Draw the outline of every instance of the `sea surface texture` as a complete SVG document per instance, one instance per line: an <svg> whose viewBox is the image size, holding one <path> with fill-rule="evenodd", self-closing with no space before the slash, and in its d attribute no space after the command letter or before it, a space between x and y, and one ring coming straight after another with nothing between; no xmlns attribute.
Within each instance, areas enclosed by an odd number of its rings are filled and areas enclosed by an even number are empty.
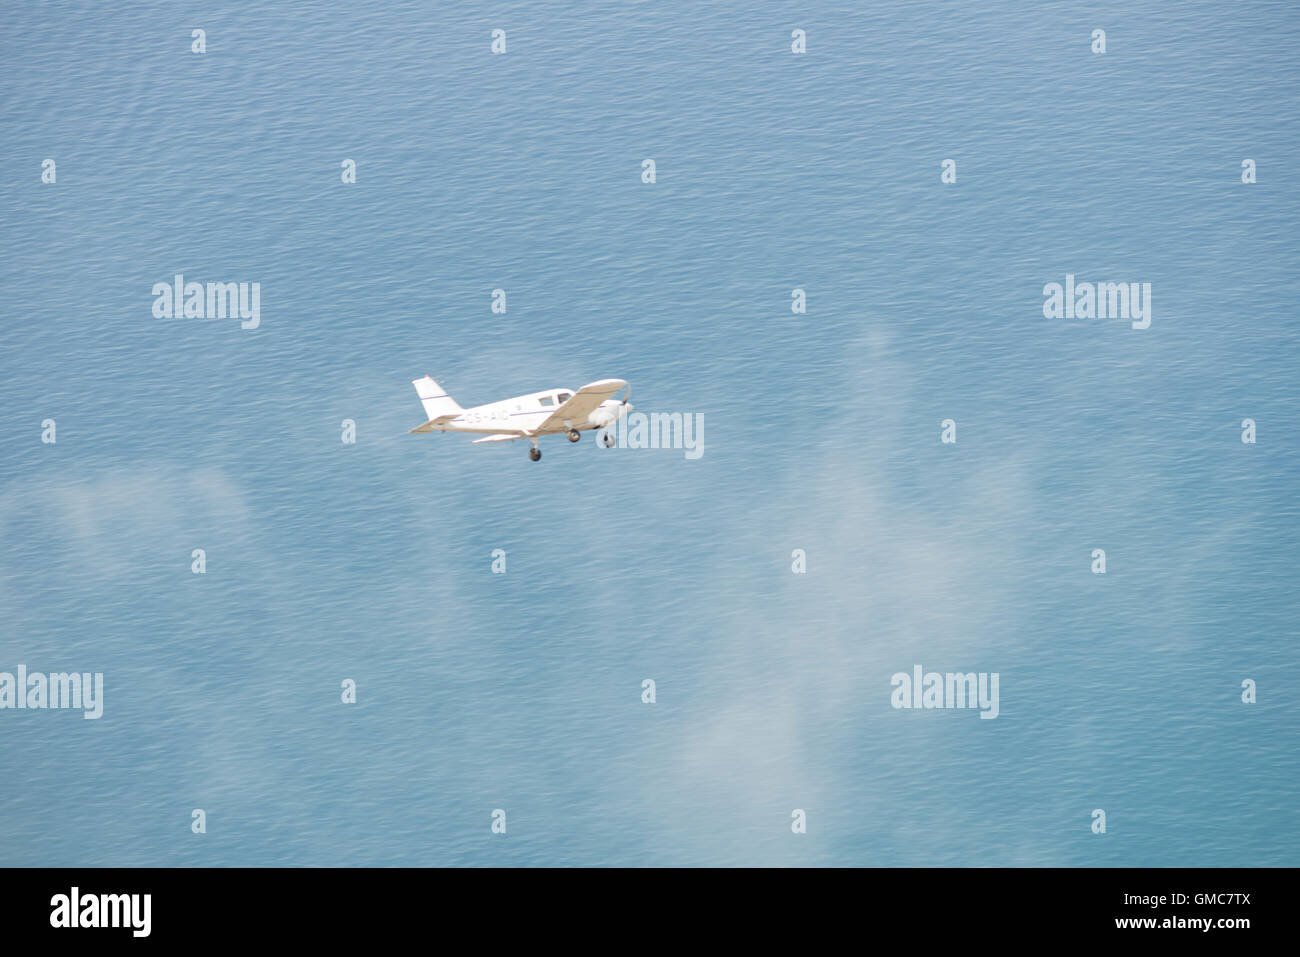
<svg viewBox="0 0 1300 957"><path fill-rule="evenodd" d="M1300 865L1300 590L1300 348L1297 343L1300 8L1293 3L888 3L8 4L0 37L0 702L0 861L3 865ZM465 407L539 390L625 378L637 416L680 415L696 447L641 448L629 418L620 448L546 437L536 464L522 442L473 445L467 435L407 433L426 419L410 382L428 373ZM174 278L258 286L256 318L168 315ZM26 672L102 674L101 713L27 705ZM997 704L951 707L946 674L997 677ZM1132 292L1131 317L1088 317L1087 289ZM910 692L915 668L944 682Z"/></svg>

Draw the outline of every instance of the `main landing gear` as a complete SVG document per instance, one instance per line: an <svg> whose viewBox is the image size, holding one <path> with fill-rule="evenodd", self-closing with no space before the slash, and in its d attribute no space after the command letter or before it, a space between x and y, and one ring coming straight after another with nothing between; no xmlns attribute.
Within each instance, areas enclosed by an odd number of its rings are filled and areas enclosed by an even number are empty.
<svg viewBox="0 0 1300 957"><path fill-rule="evenodd" d="M540 460L541 456L541 451L538 445L538 439L534 437L530 439L532 446L529 451L529 456L531 460L535 462ZM576 444L581 439L581 434L577 429L571 428L565 433L569 441Z"/></svg>

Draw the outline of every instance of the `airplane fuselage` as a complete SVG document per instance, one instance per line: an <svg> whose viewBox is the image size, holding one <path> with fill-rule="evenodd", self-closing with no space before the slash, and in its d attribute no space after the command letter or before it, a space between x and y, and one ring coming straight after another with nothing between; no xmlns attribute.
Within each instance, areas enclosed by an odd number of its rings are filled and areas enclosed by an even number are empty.
<svg viewBox="0 0 1300 957"><path fill-rule="evenodd" d="M607 400L580 421L565 420L541 429L542 424L574 393L571 389L554 389L511 398L466 409L455 419L441 426L434 426L432 431L494 434L510 430L521 430L531 434L542 435L564 433L572 429L580 431L600 428L611 424L624 414L628 408L616 400Z"/></svg>

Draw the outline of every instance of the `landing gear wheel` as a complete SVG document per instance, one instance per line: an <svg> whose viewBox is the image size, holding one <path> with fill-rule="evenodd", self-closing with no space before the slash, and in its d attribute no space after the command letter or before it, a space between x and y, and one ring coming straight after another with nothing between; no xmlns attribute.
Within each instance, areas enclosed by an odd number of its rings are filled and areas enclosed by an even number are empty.
<svg viewBox="0 0 1300 957"><path fill-rule="evenodd" d="M597 434L597 441L599 445L605 448L612 448L616 443L616 437L611 433L603 429Z"/></svg>
<svg viewBox="0 0 1300 957"><path fill-rule="evenodd" d="M541 456L541 449L534 447L529 450L529 456L531 460L535 462L540 460Z"/></svg>
<svg viewBox="0 0 1300 957"><path fill-rule="evenodd" d="M570 429L567 435L570 442L575 443L579 441L581 436L579 431L575 429Z"/></svg>

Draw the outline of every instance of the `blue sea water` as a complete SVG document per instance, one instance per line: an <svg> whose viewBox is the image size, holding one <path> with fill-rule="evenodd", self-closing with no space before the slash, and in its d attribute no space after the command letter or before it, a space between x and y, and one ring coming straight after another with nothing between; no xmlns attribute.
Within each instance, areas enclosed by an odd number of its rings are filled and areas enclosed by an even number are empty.
<svg viewBox="0 0 1300 957"><path fill-rule="evenodd" d="M104 713L0 710L0 865L1300 865L1298 733L1297 272L1300 16L1293 3L890 3L76 4L5 6L0 73L0 670L104 672ZM405 434L424 418L410 382L429 372L465 406L555 386L625 377L638 410L704 414L704 455L546 440L536 465L519 443L474 447L465 436ZM1000 714L893 709L891 676L914 667L1000 674ZM1152 326L1043 317L1044 284L1082 280L1151 283ZM260 282L261 323L154 318L152 287L180 273L197 282ZM807 54L791 54L793 29L807 30ZM807 291L807 314L791 313L792 289ZM957 444L940 443L942 420L957 422Z"/></svg>

